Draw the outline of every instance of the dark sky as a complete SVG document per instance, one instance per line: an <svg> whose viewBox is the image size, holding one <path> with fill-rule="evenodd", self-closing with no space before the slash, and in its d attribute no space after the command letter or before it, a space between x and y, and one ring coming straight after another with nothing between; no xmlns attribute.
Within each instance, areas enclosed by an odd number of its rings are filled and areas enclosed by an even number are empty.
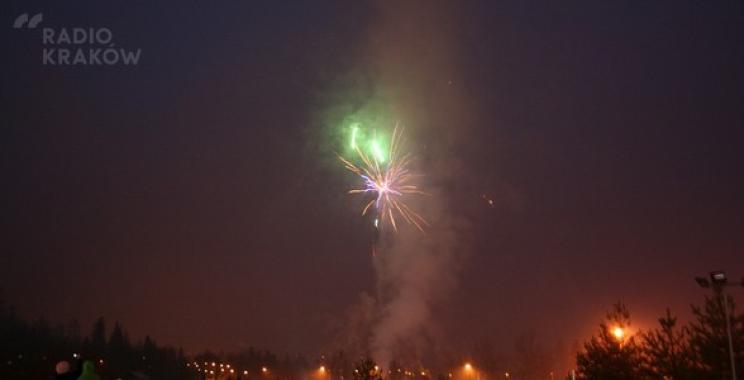
<svg viewBox="0 0 744 380"><path fill-rule="evenodd" d="M347 174L321 153L319 116L335 93L344 92L344 74L365 69L362 51L379 19L375 5L358 2L225 2L37 2L4 2L0 96L2 189L0 279L3 297L23 315L65 321L76 316L87 325L98 315L123 322L135 338L150 333L160 341L195 351L206 348L235 350L248 344L283 351L317 352L331 339L330 325L364 292L375 292L375 273L369 257L369 228L346 197ZM458 261L458 284L435 317L454 347L467 347L484 335L507 347L518 333L533 331L551 343L584 340L613 301L626 301L640 327L648 327L668 306L685 318L690 304L703 298L692 277L714 269L726 269L732 277L744 276L744 26L743 1L578 2L481 2L466 3L446 13L456 85L466 95L475 120L459 149L448 152L469 169L451 187L452 204L469 223L467 251ZM143 49L137 66L43 66L41 29L12 29L17 14L44 14L40 27L108 27L118 48ZM411 20L434 10L424 1L415 12L406 11ZM496 200L493 208L480 199L483 193Z"/></svg>

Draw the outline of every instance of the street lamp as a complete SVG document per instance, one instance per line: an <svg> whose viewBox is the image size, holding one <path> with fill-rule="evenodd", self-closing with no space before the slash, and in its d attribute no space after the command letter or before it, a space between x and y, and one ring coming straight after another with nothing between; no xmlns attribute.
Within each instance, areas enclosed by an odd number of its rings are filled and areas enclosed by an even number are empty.
<svg viewBox="0 0 744 380"><path fill-rule="evenodd" d="M466 375L473 375L475 376L475 380L480 380L480 375L479 371L474 368L471 363L467 362L466 362L463 367ZM468 377L470 376L465 376Z"/></svg>
<svg viewBox="0 0 744 380"><path fill-rule="evenodd" d="M715 291L720 294L724 307L727 336L728 336L728 345L730 360L731 371L733 380L737 380L735 362L729 313L728 308L728 300L723 291L723 286L737 285L744 286L744 277L739 284L729 284L724 271L714 271L709 273L710 280L704 277L696 277L695 279L699 286L704 288L708 288L712 286Z"/></svg>
<svg viewBox="0 0 744 380"><path fill-rule="evenodd" d="M625 335L625 332L623 328L619 326L616 326L612 331L612 333L617 340L621 342Z"/></svg>

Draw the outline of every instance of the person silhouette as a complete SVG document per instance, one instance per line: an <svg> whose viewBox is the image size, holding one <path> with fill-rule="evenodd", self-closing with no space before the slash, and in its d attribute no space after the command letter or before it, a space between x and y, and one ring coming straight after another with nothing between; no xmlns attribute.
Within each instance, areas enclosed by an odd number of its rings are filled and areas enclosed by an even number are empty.
<svg viewBox="0 0 744 380"><path fill-rule="evenodd" d="M86 360L83 364L83 369L82 373L78 379L76 380L100 380L100 376L99 375L95 373L95 366L93 362L89 360Z"/></svg>

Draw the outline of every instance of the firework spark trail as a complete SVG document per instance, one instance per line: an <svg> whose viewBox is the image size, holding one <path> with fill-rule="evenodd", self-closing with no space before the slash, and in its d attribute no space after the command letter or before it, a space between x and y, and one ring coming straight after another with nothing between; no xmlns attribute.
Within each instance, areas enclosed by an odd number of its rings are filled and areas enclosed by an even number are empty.
<svg viewBox="0 0 744 380"><path fill-rule="evenodd" d="M367 204L362 211L362 215L366 215L373 205L378 214L378 219L384 226L385 220L389 221L394 230L397 231L396 213L406 222L413 225L423 232L423 225L428 225L425 219L412 209L404 202L404 198L409 195L425 195L413 181L420 175L412 173L409 167L413 158L410 153L401 154L400 150L402 145L402 130L396 125L391 138L389 159L386 164L378 149L372 153L371 157L364 153L354 141L356 130L353 131L352 144L355 151L361 161L361 165L356 165L349 160L339 156L347 169L363 179L364 188L349 190L350 194L376 193L376 197Z"/></svg>

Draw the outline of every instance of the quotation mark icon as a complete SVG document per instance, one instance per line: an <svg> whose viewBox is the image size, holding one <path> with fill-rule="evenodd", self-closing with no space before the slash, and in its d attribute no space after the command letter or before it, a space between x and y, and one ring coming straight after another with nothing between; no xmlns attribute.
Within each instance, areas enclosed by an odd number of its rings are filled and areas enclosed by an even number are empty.
<svg viewBox="0 0 744 380"><path fill-rule="evenodd" d="M35 15L29 19L29 15L27 13L23 13L16 18L13 27L17 29L23 28L26 24L28 29L35 29L39 23L43 20L43 14L39 13Z"/></svg>

